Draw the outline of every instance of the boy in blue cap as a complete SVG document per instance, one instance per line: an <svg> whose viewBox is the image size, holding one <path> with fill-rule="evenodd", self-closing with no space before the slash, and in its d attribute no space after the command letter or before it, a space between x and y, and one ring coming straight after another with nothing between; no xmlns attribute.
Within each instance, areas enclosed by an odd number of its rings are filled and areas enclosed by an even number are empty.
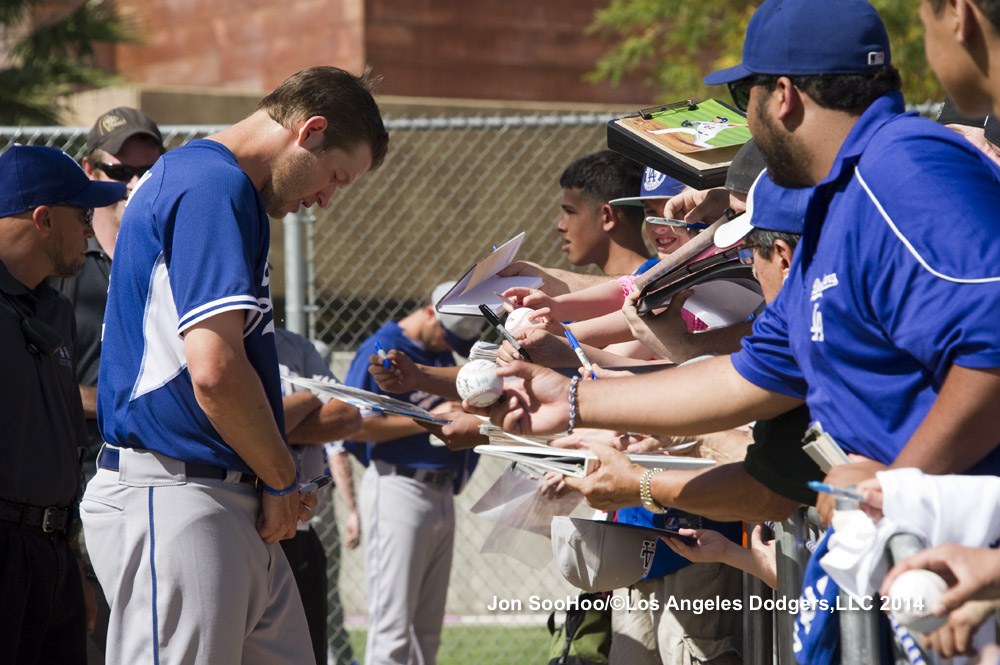
<svg viewBox="0 0 1000 665"><path fill-rule="evenodd" d="M6 596L0 607L0 663L86 663L85 633L93 627L95 609L92 594L85 599L82 572L73 553L79 528L79 448L86 443L82 406L74 372L75 328L71 303L44 280L50 276L72 276L83 263L88 238L93 237L93 209L113 204L125 196L124 184L92 182L70 156L54 148L14 145L0 156L0 337L5 345L0 368L0 418L5 428L4 463L0 468L0 580Z"/></svg>

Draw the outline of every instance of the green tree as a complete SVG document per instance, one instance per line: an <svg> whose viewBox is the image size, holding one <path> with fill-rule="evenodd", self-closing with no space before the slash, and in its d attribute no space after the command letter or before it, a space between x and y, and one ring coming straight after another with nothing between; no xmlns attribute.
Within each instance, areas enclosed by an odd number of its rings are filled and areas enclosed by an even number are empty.
<svg viewBox="0 0 1000 665"><path fill-rule="evenodd" d="M610 48L586 77L594 82L607 80L616 85L625 75L640 71L648 73L646 81L660 102L711 97L728 100L728 92L718 86L705 86L702 81L704 75L716 69L731 66L741 61L743 38L748 22L761 0L610 0L607 7L597 11L588 32L611 42ZM923 30L918 17L919 2L911 0L871 0L885 22L892 45L892 62L900 71L903 81L903 92L908 102L917 103L943 99L943 93L927 63L924 54Z"/></svg>
<svg viewBox="0 0 1000 665"><path fill-rule="evenodd" d="M58 116L64 105L62 98L67 93L82 89L105 86L117 81L117 77L96 66L94 46L100 43L134 43L135 39L113 12L110 1L86 0L77 6L60 10L51 3L34 0L0 0L0 47L7 51L0 54L0 125L39 124L58 124Z"/></svg>

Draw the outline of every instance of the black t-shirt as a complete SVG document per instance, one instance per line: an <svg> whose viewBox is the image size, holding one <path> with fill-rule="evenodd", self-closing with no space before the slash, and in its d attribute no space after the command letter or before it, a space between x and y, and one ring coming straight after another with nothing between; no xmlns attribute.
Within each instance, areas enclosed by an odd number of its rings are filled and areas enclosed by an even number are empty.
<svg viewBox="0 0 1000 665"><path fill-rule="evenodd" d="M811 420L807 406L803 405L773 419L757 421L753 431L754 443L748 447L744 465L746 472L771 490L783 496L808 505L815 505L817 498L816 493L809 489L807 483L811 480L822 480L825 475L818 466L802 449L802 440Z"/></svg>
<svg viewBox="0 0 1000 665"><path fill-rule="evenodd" d="M82 405L74 369L75 327L72 308L69 300L45 282L32 291L14 278L0 261L0 342L4 350L0 357L0 422L3 428L3 462L0 466L0 499L43 507L70 505L79 493L79 449L86 441ZM21 325L24 318L41 320L53 329L63 341L63 347L50 357L31 350Z"/></svg>
<svg viewBox="0 0 1000 665"><path fill-rule="evenodd" d="M96 238L89 238L85 261L77 277L54 280L53 285L68 296L73 305L77 329L77 351L76 372L80 386L96 386L98 382L98 373L102 348L101 344L103 320L106 306L111 266L111 259L102 249ZM85 477L89 479L96 471L96 456L103 442L99 432L96 419L86 419L88 438L87 451L84 458Z"/></svg>

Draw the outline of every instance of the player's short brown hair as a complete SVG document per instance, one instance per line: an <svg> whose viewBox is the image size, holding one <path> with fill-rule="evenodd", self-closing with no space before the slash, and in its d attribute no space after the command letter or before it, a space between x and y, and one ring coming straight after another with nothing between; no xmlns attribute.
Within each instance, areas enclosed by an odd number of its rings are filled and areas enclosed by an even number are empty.
<svg viewBox="0 0 1000 665"><path fill-rule="evenodd" d="M291 129L295 123L316 116L324 117L328 123L324 136L323 150L333 147L345 150L352 150L365 143L370 147L372 156L371 170L378 168L384 160L388 145L388 135L372 93L381 78L372 76L369 70L359 77L333 66L320 66L303 70L291 76L258 103L257 107L282 126Z"/></svg>

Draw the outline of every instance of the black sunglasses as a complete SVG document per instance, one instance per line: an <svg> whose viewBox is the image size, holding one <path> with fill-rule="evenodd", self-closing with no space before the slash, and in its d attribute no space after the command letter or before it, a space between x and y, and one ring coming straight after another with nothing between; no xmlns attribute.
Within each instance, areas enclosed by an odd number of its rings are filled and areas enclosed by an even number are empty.
<svg viewBox="0 0 1000 665"><path fill-rule="evenodd" d="M134 177L142 177L153 165L137 166L135 167L122 164L111 164L100 162L96 162L94 166L100 169L110 178L117 181L127 183Z"/></svg>
<svg viewBox="0 0 1000 665"><path fill-rule="evenodd" d="M731 82L727 84L736 108L745 114L748 108L750 96L750 90L755 83L753 76L746 78Z"/></svg>
<svg viewBox="0 0 1000 665"><path fill-rule="evenodd" d="M65 207L77 209L82 213L81 221L88 226L92 226L94 215L94 208L86 208L66 202L59 202L61 203L47 204L42 204L30 207L26 212L32 212L43 205L50 207Z"/></svg>

